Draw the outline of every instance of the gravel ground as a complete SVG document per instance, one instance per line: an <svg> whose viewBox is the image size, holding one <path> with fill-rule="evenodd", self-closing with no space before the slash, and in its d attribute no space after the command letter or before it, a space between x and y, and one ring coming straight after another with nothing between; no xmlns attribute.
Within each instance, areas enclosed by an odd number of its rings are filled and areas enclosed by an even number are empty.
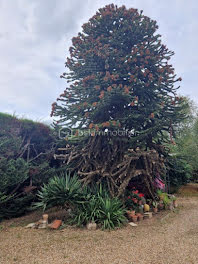
<svg viewBox="0 0 198 264"><path fill-rule="evenodd" d="M109 232L105 232L100 230L93 231L81 230L69 227L63 230L58 231L26 229L21 225L27 224L28 217L19 218L15 220L2 222L0 226L0 264L16 263L23 264L104 264L178 264L198 264L198 197L190 198L179 198L179 208L173 212L167 211L159 214L151 219L145 220L136 227L127 226L119 230Z"/></svg>

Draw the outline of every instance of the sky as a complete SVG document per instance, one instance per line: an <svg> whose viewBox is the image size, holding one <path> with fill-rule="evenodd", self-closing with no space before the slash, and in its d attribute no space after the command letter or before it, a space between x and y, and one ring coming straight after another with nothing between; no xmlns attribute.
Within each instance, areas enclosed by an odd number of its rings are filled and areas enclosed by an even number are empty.
<svg viewBox="0 0 198 264"><path fill-rule="evenodd" d="M119 6L123 5L141 10L143 10L145 15L157 21L159 26L158 33L162 35L162 42L171 50L175 52L171 62L176 70L178 77L182 77L181 87L179 91L179 95L187 95L198 104L198 91L197 87L198 79L198 21L197 17L198 7L198 0L125 0L121 1L93 0L0 0L0 112L10 113L20 117L24 117L43 122L51 122L50 115L51 109L51 105L66 87L66 83L64 79L60 79L60 75L65 71L65 63L72 37L76 36L81 29L82 24L95 14L98 8L113 3Z"/></svg>

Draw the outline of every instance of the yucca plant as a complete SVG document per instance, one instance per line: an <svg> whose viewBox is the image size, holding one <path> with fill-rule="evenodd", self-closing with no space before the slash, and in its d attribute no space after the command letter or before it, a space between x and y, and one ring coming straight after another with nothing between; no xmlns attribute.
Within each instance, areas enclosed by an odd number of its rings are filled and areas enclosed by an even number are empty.
<svg viewBox="0 0 198 264"><path fill-rule="evenodd" d="M100 185L99 187L95 189L90 197L90 199L83 203L78 206L77 207L74 215L73 222L79 226L81 226L85 225L90 222L94 222L98 224L102 229L113 229L117 227L119 227L126 222L126 219L124 215L125 214L125 210L120 200L116 198L111 198L106 190Z"/></svg>
<svg viewBox="0 0 198 264"><path fill-rule="evenodd" d="M90 199L76 207L76 209L74 213L73 218L71 221L73 223L77 225L77 226L81 226L85 225L90 222L96 222L100 215L99 206L99 201L96 196L92 196Z"/></svg>
<svg viewBox="0 0 198 264"><path fill-rule="evenodd" d="M37 195L39 201L34 204L34 209L41 208L44 210L51 207L56 206L62 206L66 208L82 202L85 198L81 184L77 175L75 173L72 177L69 173L63 173L59 176L56 176L50 179L49 183L44 185L38 193Z"/></svg>
<svg viewBox="0 0 198 264"><path fill-rule="evenodd" d="M100 201L100 213L98 221L102 228L103 229L113 229L117 227L119 227L126 222L126 219L124 215L126 212L124 208L123 207L122 203L119 199L115 198L102 198L101 196Z"/></svg>

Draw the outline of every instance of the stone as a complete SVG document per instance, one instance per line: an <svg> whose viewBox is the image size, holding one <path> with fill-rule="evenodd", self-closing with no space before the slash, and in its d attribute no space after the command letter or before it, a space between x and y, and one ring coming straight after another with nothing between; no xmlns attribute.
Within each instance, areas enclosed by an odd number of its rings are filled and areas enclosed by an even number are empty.
<svg viewBox="0 0 198 264"><path fill-rule="evenodd" d="M133 227L139 226L138 225L132 222L129 222L128 224Z"/></svg>
<svg viewBox="0 0 198 264"><path fill-rule="evenodd" d="M177 200L174 200L173 203L174 208L177 208L178 206Z"/></svg>
<svg viewBox="0 0 198 264"><path fill-rule="evenodd" d="M52 229L58 229L62 224L62 220L55 220L51 223L53 224L47 225Z"/></svg>
<svg viewBox="0 0 198 264"><path fill-rule="evenodd" d="M38 226L39 229L43 229L47 228L48 224L48 221L43 220L41 224L40 222Z"/></svg>
<svg viewBox="0 0 198 264"><path fill-rule="evenodd" d="M170 203L168 207L168 209L172 211L174 208L173 203Z"/></svg>
<svg viewBox="0 0 198 264"><path fill-rule="evenodd" d="M96 230L97 226L98 225L94 222L91 222L86 225L86 226L88 230Z"/></svg>
<svg viewBox="0 0 198 264"><path fill-rule="evenodd" d="M147 212L145 213L144 214L144 218L152 218L152 212Z"/></svg>
<svg viewBox="0 0 198 264"><path fill-rule="evenodd" d="M26 226L24 227L27 228L36 228L36 223L31 223Z"/></svg>
<svg viewBox="0 0 198 264"><path fill-rule="evenodd" d="M43 214L43 221L46 221L48 224L48 216L49 218L48 214Z"/></svg>

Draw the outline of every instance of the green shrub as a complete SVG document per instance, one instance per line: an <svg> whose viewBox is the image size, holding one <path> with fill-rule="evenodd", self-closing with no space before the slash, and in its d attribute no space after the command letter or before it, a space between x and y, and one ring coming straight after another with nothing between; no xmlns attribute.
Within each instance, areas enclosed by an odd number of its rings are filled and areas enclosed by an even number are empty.
<svg viewBox="0 0 198 264"><path fill-rule="evenodd" d="M92 194L90 197L90 199L83 203L77 206L75 213L74 211L74 216L73 223L77 224L77 226L81 226L85 225L90 222L94 222L98 224L102 229L108 229L110 230L120 226L126 222L126 219L124 215L126 211L123 206L122 202L118 199L109 197L108 193L104 190L99 189L98 193Z"/></svg>
<svg viewBox="0 0 198 264"><path fill-rule="evenodd" d="M34 197L32 194L17 196L16 194L12 195L6 195L5 193L1 193L0 191L0 221L3 219L8 218L21 216L22 215L28 211L28 207L29 207Z"/></svg>
<svg viewBox="0 0 198 264"><path fill-rule="evenodd" d="M3 195L9 198L9 200L2 200L0 203L0 210L1 218L7 218L20 215L27 211L35 197L35 194L28 194L24 193L24 188L30 185L32 185L38 188L49 180L54 174L55 169L51 165L50 163L53 158L54 149L56 144L55 137L52 130L47 126L38 122L34 122L30 120L22 119L17 118L8 114L0 113L0 192L5 194Z"/></svg>
<svg viewBox="0 0 198 264"><path fill-rule="evenodd" d="M169 182L170 187L170 191L173 192L177 191L180 186L185 184L189 182L192 178L192 167L184 160L178 157L170 157L168 158L167 169L167 178Z"/></svg>
<svg viewBox="0 0 198 264"><path fill-rule="evenodd" d="M15 160L13 159L8 160L4 158L0 159L0 190L1 192L5 192L9 191L10 188L15 186L19 184L24 182L29 176L28 171L29 173L29 165L23 159L19 158Z"/></svg>
<svg viewBox="0 0 198 264"><path fill-rule="evenodd" d="M84 197L83 191L81 187L81 184L76 174L72 175L74 176L69 176L71 175L67 173L62 173L60 176L56 176L50 179L48 184L44 184L44 185L38 193L38 199L39 201L34 204L34 208L41 208L44 210L51 207L59 205L59 206L63 206L67 208L68 206L72 206L83 201Z"/></svg>

